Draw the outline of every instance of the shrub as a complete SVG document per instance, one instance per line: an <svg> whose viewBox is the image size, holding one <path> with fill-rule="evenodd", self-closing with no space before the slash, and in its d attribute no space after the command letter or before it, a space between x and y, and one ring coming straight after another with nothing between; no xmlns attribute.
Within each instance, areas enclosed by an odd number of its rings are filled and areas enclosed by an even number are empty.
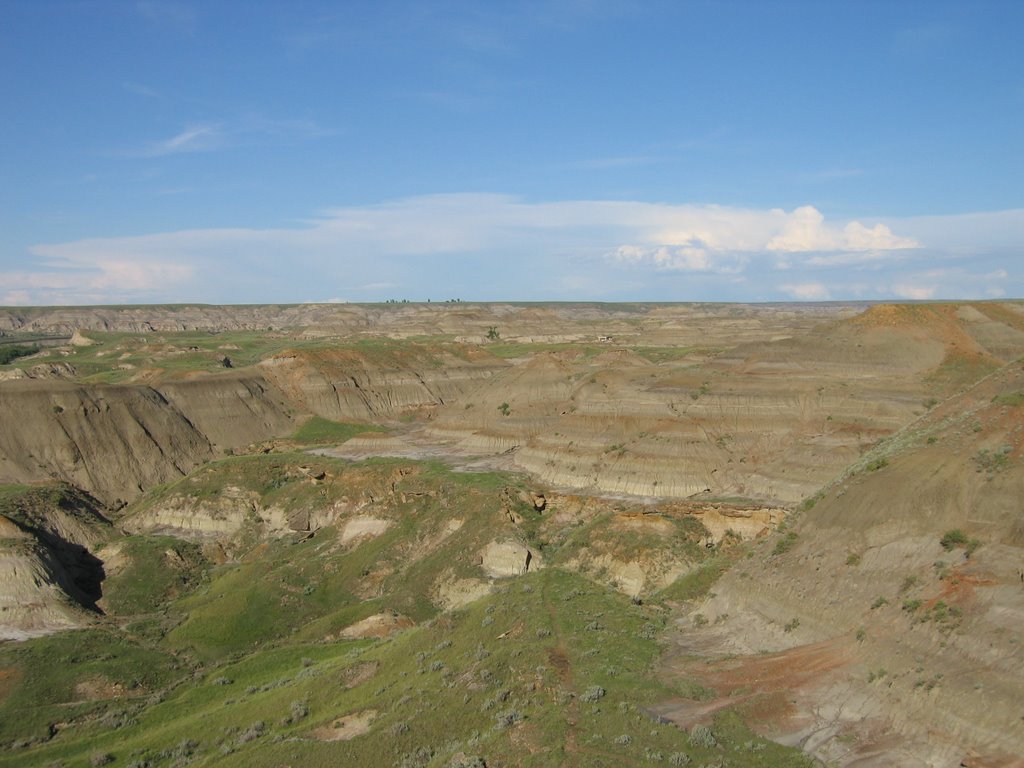
<svg viewBox="0 0 1024 768"><path fill-rule="evenodd" d="M944 533L940 540L940 544L944 550L949 551L958 546L963 546L967 545L969 541L967 536L961 529L951 529Z"/></svg>
<svg viewBox="0 0 1024 768"><path fill-rule="evenodd" d="M500 730L506 729L523 720L523 716L518 710L512 709L498 715L497 717L496 728Z"/></svg>
<svg viewBox="0 0 1024 768"><path fill-rule="evenodd" d="M710 727L702 725L696 725L691 730L689 734L689 741L692 746L708 749L714 748L718 743Z"/></svg>
<svg viewBox="0 0 1024 768"><path fill-rule="evenodd" d="M595 702L604 697L606 693L605 689L603 687L594 685L596 686L590 686L580 697L581 701L586 702Z"/></svg>
<svg viewBox="0 0 1024 768"><path fill-rule="evenodd" d="M0 347L0 365L8 364L16 359L34 354L40 351L40 347L36 345L29 346L17 345L5 346Z"/></svg>
<svg viewBox="0 0 1024 768"><path fill-rule="evenodd" d="M772 552L772 556L778 556L786 553L795 545L798 539L798 534L793 531L788 531L782 539L777 542Z"/></svg>
<svg viewBox="0 0 1024 768"><path fill-rule="evenodd" d="M783 631L787 633L791 632L798 628L800 624L799 618L794 617L788 622L783 626Z"/></svg>
<svg viewBox="0 0 1024 768"><path fill-rule="evenodd" d="M873 610L877 609L889 603L888 599L883 596L879 596L871 605L870 608Z"/></svg>
<svg viewBox="0 0 1024 768"><path fill-rule="evenodd" d="M861 560L861 555L856 553L852 553L847 556L846 562L846 566L856 566L860 564Z"/></svg>

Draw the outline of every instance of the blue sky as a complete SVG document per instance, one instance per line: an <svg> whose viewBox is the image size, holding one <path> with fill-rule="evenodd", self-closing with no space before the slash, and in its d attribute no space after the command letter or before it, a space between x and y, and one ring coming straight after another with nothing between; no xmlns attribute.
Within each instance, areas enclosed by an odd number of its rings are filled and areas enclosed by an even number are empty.
<svg viewBox="0 0 1024 768"><path fill-rule="evenodd" d="M550 0L487 2L247 2L0 0L0 304L433 300L784 300L1024 297L1024 2L802 2Z"/></svg>

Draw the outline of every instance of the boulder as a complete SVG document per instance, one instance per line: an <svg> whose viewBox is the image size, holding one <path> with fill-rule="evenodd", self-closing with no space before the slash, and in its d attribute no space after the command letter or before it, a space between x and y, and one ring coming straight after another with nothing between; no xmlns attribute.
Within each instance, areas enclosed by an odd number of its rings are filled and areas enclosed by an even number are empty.
<svg viewBox="0 0 1024 768"><path fill-rule="evenodd" d="M500 578L525 574L532 568L537 570L537 564L533 562L534 557L530 550L519 542L511 541L500 542L496 541L487 545L481 552L481 567L491 578Z"/></svg>

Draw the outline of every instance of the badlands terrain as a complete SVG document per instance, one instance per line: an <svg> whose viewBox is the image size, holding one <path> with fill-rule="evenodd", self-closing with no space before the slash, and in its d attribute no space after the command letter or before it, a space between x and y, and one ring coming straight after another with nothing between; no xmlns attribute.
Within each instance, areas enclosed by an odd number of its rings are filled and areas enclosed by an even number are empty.
<svg viewBox="0 0 1024 768"><path fill-rule="evenodd" d="M0 579L0 766L720 766L1024 766L1024 447L1024 302L891 305L469 304L0 308Z"/></svg>

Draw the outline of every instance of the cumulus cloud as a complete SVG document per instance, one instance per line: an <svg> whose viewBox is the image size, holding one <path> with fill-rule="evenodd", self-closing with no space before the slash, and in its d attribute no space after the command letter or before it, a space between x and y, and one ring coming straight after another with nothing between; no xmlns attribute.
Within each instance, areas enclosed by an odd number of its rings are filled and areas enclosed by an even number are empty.
<svg viewBox="0 0 1024 768"><path fill-rule="evenodd" d="M870 228L858 221L852 221L839 228L825 223L825 218L814 206L804 206L783 217L782 232L771 239L766 246L767 251L798 252L874 252L918 248L922 244L913 238L895 236L887 225L879 223Z"/></svg>
<svg viewBox="0 0 1024 768"><path fill-rule="evenodd" d="M968 285L980 296L1020 277L1013 260L995 251L983 258L984 242L967 256L934 248L946 239L962 243L961 227L975 228L976 220L948 219L945 234L939 220L832 221L811 205L790 211L618 201L571 201L536 203L494 194L447 194L326 210L296 227L203 229L36 245L28 250L36 266L0 275L10 303L71 303L128 301L299 301L313 296L531 298L645 297L753 300L848 298L854 284L876 286L861 293L912 298L948 294ZM1024 243L1024 228L1018 238L1017 212L1008 212L1009 222L995 217L992 228L1004 242ZM945 264L951 276L925 273ZM779 285L780 268L791 278Z"/></svg>

